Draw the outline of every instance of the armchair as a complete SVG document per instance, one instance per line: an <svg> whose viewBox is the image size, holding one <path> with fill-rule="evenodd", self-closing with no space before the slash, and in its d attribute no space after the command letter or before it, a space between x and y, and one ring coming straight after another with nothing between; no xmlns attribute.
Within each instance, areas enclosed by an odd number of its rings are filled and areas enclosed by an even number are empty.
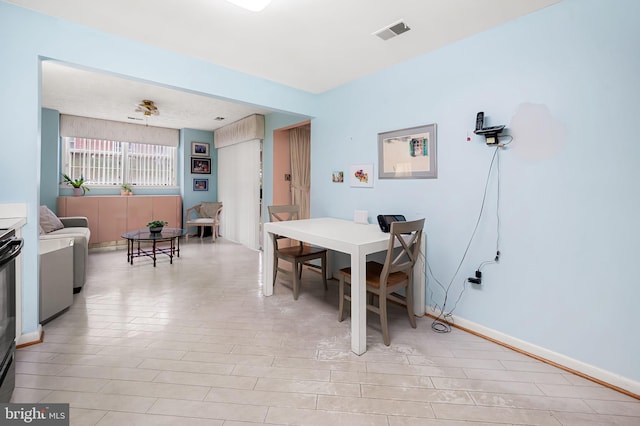
<svg viewBox="0 0 640 426"><path fill-rule="evenodd" d="M222 209L222 202L203 202L199 204L191 207L186 210L185 221L185 228L187 229L186 240L188 241L189 236L188 229L190 227L197 227L199 237L202 239L204 234L204 228L208 227L212 227L212 242L215 242L219 234L219 222Z"/></svg>

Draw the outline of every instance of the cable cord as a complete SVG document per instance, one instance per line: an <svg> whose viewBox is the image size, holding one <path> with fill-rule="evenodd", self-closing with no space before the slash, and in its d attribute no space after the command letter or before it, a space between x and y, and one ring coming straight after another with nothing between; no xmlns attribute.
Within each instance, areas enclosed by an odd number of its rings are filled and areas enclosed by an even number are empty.
<svg viewBox="0 0 640 426"><path fill-rule="evenodd" d="M498 152L501 147L497 146L494 151L490 164L486 179L480 210L472 233L461 259L446 289L442 283L435 277L425 254L425 261L427 265L427 269L431 276L435 281L445 292L443 304L438 315L432 323L431 327L433 331L440 333L447 333L451 331L450 325L453 324L453 319L452 314L466 289L466 278L463 282L463 288L456 301L451 311L446 312L446 308L450 289L462 266L477 232L484 211L491 174L495 163L497 167L498 186L496 207L497 223L498 231L496 245L496 259L493 261L482 262L477 270L479 271L487 264L497 263L499 254L499 229L500 221L499 214L500 192L500 176L499 157ZM437 310L439 308L437 304L434 308ZM513 137L505 145L511 142Z"/></svg>

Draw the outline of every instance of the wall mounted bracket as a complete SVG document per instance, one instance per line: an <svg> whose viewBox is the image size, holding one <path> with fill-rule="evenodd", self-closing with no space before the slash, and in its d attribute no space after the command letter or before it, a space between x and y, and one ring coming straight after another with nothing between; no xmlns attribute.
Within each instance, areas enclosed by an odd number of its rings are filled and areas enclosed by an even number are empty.
<svg viewBox="0 0 640 426"><path fill-rule="evenodd" d="M484 112L478 112L476 119L476 127L474 133L478 135L485 135L485 140L487 145L496 145L499 143L498 136L503 130L507 126L501 125L488 127L484 127Z"/></svg>

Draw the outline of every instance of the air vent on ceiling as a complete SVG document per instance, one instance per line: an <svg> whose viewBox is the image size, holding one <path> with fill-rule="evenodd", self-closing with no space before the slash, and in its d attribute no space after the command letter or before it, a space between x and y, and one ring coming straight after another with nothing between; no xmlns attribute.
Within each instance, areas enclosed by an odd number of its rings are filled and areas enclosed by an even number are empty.
<svg viewBox="0 0 640 426"><path fill-rule="evenodd" d="M392 24L373 33L373 35L377 36L383 40L387 40L409 31L411 29L403 21L399 21Z"/></svg>

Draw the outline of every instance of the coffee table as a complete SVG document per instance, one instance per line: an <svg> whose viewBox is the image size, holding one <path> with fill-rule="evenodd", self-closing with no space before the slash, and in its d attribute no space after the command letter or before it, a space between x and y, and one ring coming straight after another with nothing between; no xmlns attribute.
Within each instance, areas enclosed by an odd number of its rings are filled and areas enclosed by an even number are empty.
<svg viewBox="0 0 640 426"><path fill-rule="evenodd" d="M174 255L178 257L180 252L179 241L180 237L185 234L185 230L177 228L163 228L161 232L151 232L147 228L127 232L121 236L127 240L127 262L133 265L133 258L138 257L146 256L153 259L153 266L156 267L157 254L165 254L169 256L171 265ZM151 244L151 247L141 247L141 243ZM168 242L169 246L157 244L157 243ZM137 247L134 246L137 241Z"/></svg>

